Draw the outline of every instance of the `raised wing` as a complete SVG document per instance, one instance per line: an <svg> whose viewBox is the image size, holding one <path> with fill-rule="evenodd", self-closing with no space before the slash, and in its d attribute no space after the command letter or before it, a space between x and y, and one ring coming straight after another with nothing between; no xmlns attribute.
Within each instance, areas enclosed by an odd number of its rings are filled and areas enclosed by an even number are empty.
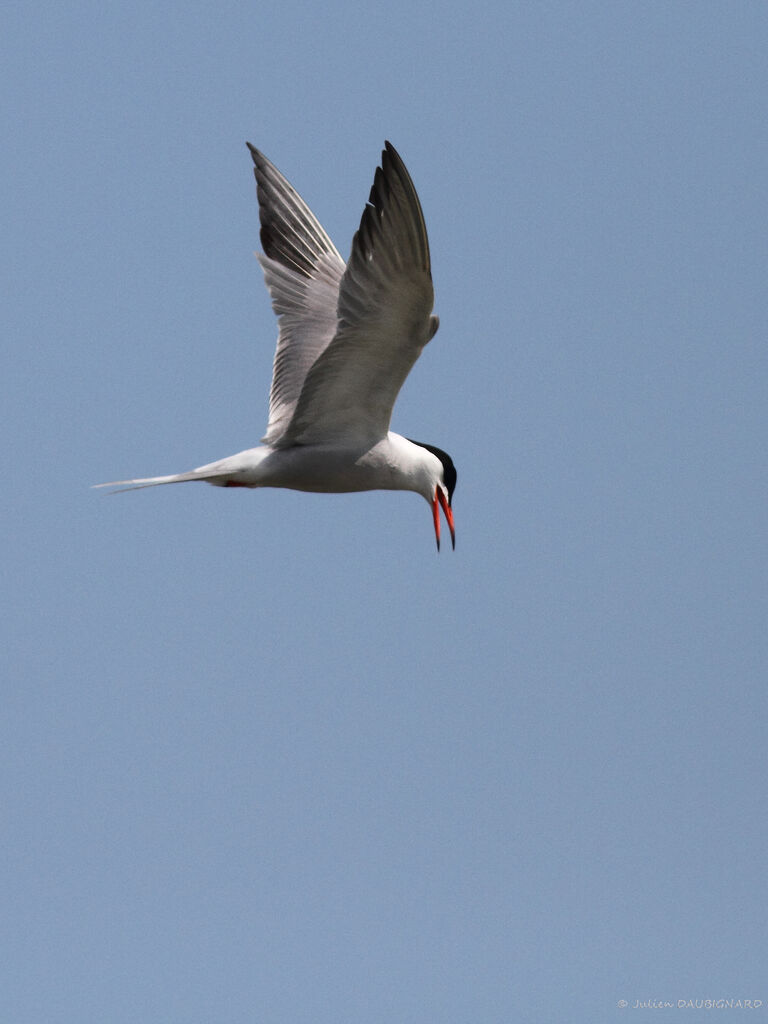
<svg viewBox="0 0 768 1024"><path fill-rule="evenodd" d="M303 200L279 171L260 151L247 144L254 162L261 223L260 236L264 254L258 256L278 319L279 329L270 393L268 426L264 441L271 444L280 444L283 433L294 413L299 396L309 370L336 334L339 287L345 268L344 261L319 223Z"/></svg>
<svg viewBox="0 0 768 1024"><path fill-rule="evenodd" d="M350 260L341 282L338 300L338 328L331 343L323 350L306 376L296 408L278 444L375 443L387 434L396 396L425 344L435 335L439 319L431 314L433 297L428 240L422 210L410 176L395 149L387 141L361 221L353 242Z"/></svg>

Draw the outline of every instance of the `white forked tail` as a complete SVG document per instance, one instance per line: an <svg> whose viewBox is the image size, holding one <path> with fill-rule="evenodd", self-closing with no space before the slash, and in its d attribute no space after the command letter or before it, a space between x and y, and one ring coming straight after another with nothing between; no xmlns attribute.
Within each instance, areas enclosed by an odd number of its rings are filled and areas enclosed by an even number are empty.
<svg viewBox="0 0 768 1024"><path fill-rule="evenodd" d="M115 489L109 493L117 493L161 485L198 480L214 482L211 478L194 471L172 475L107 482L93 485L93 489L111 487Z"/></svg>
<svg viewBox="0 0 768 1024"><path fill-rule="evenodd" d="M226 486L230 483L240 482L242 478L244 468L253 464L257 450L249 450L199 467L193 470L177 474L115 481L93 485L97 488L111 487L116 489L109 493L114 493L168 484L192 481L202 481L218 486ZM241 482L240 486L256 486L252 480Z"/></svg>
<svg viewBox="0 0 768 1024"><path fill-rule="evenodd" d="M115 481L91 485L95 488L115 488L110 493L119 493L161 485L193 481L207 482L219 486L225 486L233 476L232 468L215 470L210 465L199 469L177 474L162 476Z"/></svg>

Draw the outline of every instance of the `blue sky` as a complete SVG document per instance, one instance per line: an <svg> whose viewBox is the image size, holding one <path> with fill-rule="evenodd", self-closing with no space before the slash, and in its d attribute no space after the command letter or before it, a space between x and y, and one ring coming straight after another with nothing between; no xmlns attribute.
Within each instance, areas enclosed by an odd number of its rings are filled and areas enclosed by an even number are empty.
<svg viewBox="0 0 768 1024"><path fill-rule="evenodd" d="M7 5L2 24L4 367L2 388L5 541L0 789L2 812L3 1018L18 1023L161 1022L606 1022L647 1016L635 1000L768 999L766 980L766 350L768 12L762 3L340 4L126 4ZM457 549L436 555L427 503L408 493L323 496L186 486L108 497L88 487L101 480L185 470L257 443L263 432L276 326L259 270L257 205L246 138L264 151L294 183L346 256L386 137L401 151L420 193L430 236L440 330L403 387L392 428L447 449L457 464Z"/></svg>

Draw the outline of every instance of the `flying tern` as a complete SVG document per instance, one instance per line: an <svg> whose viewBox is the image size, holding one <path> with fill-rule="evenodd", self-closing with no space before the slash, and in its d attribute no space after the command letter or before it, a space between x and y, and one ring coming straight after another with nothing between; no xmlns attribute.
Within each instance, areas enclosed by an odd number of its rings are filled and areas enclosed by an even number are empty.
<svg viewBox="0 0 768 1024"><path fill-rule="evenodd" d="M311 492L350 492L380 489L413 491L423 496L431 506L438 551L440 547L440 508L445 516L455 548L455 532L451 502L458 475L451 457L439 447L405 438L389 429L394 402L412 366L438 329L438 317L432 314L433 293L427 232L419 199L408 171L394 147L386 142L347 265L305 202L275 166L248 142L257 184L263 254L258 254L279 326L269 401L268 426L261 445L187 472L97 485L130 489L197 480L224 487L279 487Z"/></svg>

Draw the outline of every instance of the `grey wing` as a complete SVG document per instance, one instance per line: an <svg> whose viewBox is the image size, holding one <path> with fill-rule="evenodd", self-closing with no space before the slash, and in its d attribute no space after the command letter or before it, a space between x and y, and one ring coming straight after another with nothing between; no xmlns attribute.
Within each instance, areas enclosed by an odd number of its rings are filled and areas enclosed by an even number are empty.
<svg viewBox="0 0 768 1024"><path fill-rule="evenodd" d="M420 203L410 176L396 150L387 141L361 222L353 241L351 255L341 283L338 301L338 330L307 375L293 417L281 440L286 444L350 443L374 443L386 435L397 395L419 354L438 329L438 318L431 315L433 296L428 239Z"/></svg>
<svg viewBox="0 0 768 1024"><path fill-rule="evenodd" d="M279 329L270 393L268 427L263 441L277 445L293 415L305 379L311 367L336 334L339 286L346 268L343 259L309 208L281 173L263 154L248 143L254 164L261 225L260 237L264 254L258 256L278 319Z"/></svg>

